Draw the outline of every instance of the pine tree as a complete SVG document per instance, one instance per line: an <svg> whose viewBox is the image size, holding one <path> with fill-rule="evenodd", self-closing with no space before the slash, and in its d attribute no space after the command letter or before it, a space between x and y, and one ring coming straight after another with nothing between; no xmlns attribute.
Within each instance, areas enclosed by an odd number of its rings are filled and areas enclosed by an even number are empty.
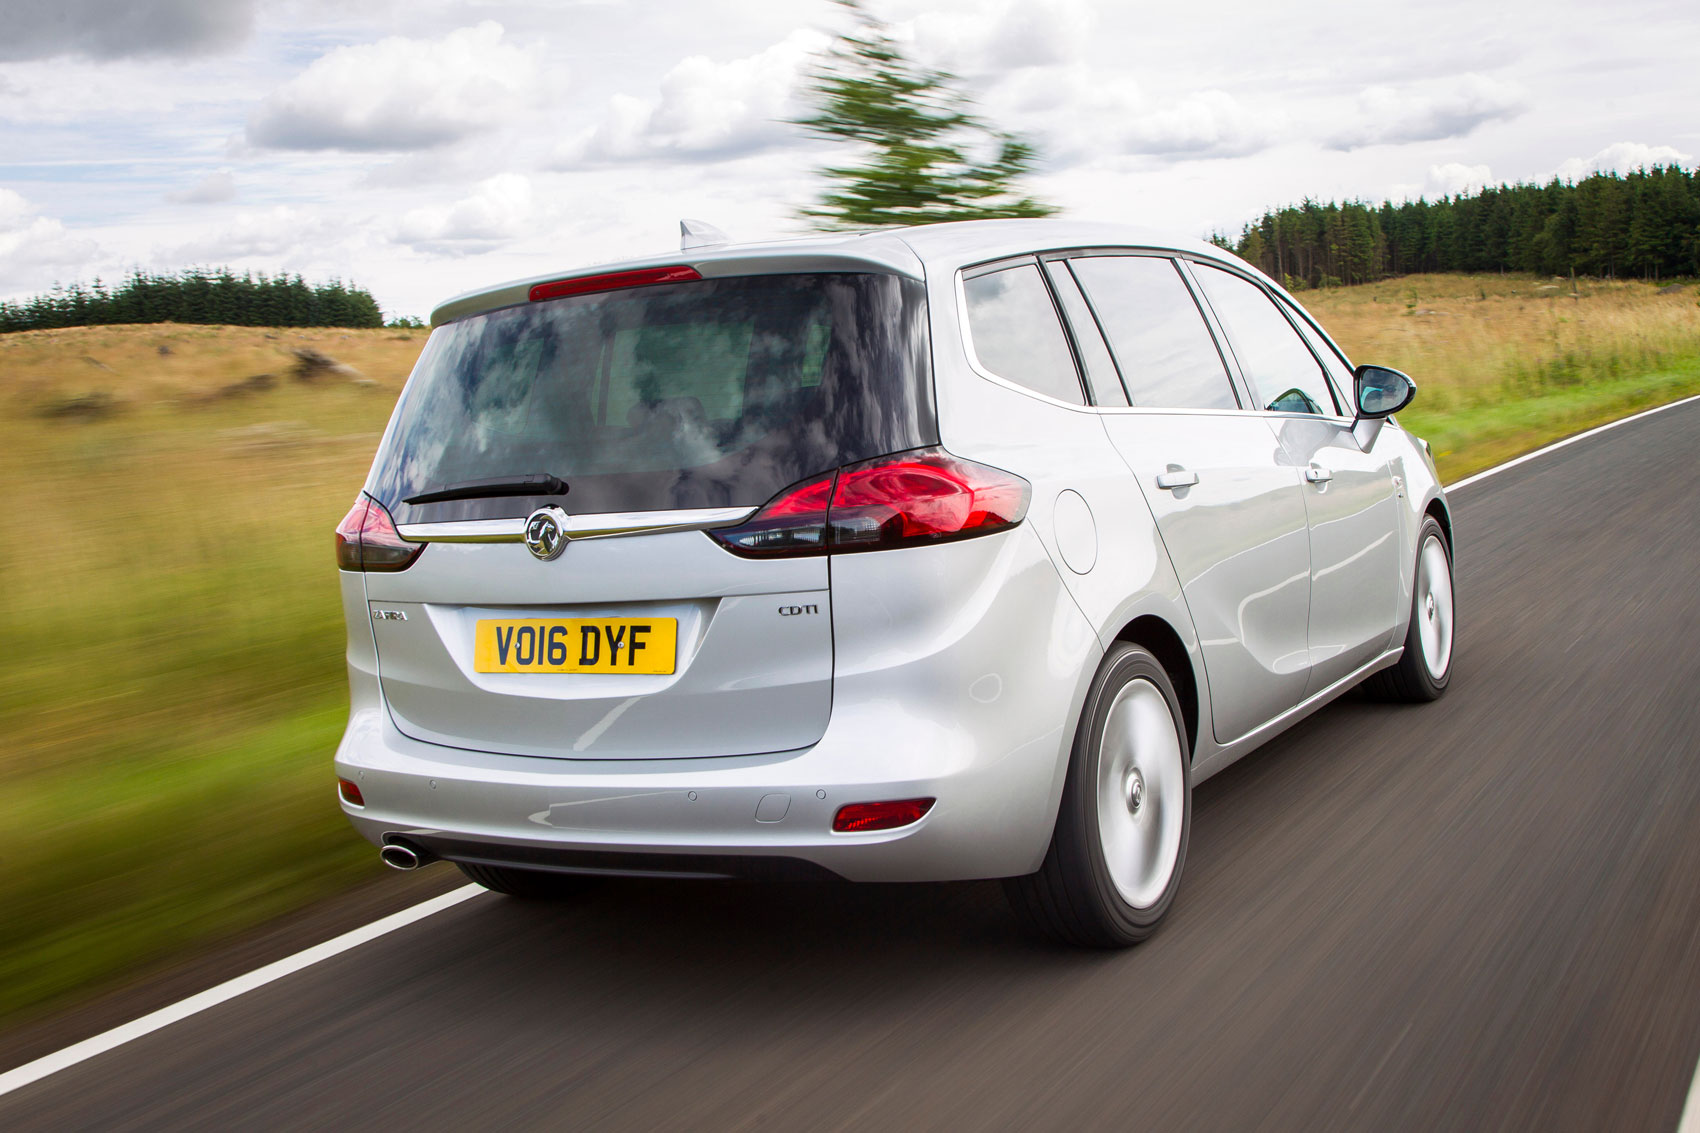
<svg viewBox="0 0 1700 1133"><path fill-rule="evenodd" d="M300 276L256 277L249 273L239 278L227 269L191 269L179 274L154 276L134 268L121 286L110 290L98 277L91 288L75 283L18 303L0 303L0 333L78 325L170 322L259 326L316 325L382 327L382 313L370 293L337 280L312 288Z"/></svg>
<svg viewBox="0 0 1700 1133"><path fill-rule="evenodd" d="M810 89L817 112L796 122L816 137L865 147L871 151L863 162L820 170L833 186L800 214L822 229L858 228L955 220L1047 216L1057 209L1022 193L1017 183L1032 171L1037 158L1035 147L1011 133L992 128L975 115L970 97L956 88L956 78L948 72L924 67L909 59L885 23L870 13L860 0L837 0L857 22L817 63ZM972 156L977 149L991 154L985 159Z"/></svg>

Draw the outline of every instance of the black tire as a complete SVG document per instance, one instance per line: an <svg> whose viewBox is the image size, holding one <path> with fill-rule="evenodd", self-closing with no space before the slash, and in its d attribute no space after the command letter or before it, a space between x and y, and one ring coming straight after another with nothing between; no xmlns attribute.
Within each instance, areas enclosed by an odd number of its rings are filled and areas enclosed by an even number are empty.
<svg viewBox="0 0 1700 1133"><path fill-rule="evenodd" d="M1128 643L1119 643L1104 657L1082 710L1052 841L1038 873L1004 880L1005 892L1019 917L1043 935L1071 946L1120 949L1144 940L1155 931L1172 904L1181 877L1190 830L1191 807L1190 748L1178 699L1165 669L1149 651ZM1179 810L1179 842L1166 883L1155 899L1138 905L1125 898L1107 863L1100 823L1101 763L1107 758L1104 737L1111 710L1135 682L1146 682L1160 692L1174 730L1178 754L1178 806L1171 785L1152 789L1150 802L1169 808L1170 813L1148 812L1148 817L1160 822ZM1127 801L1130 813L1139 814L1139 803ZM1166 763L1172 758L1165 747L1160 758Z"/></svg>
<svg viewBox="0 0 1700 1133"><path fill-rule="evenodd" d="M581 876L547 871L522 869L494 865L456 862L457 868L471 881L495 892L518 898L544 900L565 898L576 894L589 887L591 879Z"/></svg>
<svg viewBox="0 0 1700 1133"><path fill-rule="evenodd" d="M1445 693L1455 664L1455 601L1451 567L1451 549L1443 529L1432 516L1427 516L1419 531L1417 560L1413 567L1413 594L1411 615L1402 655L1398 663L1369 677L1360 687L1369 698L1385 702L1416 703L1432 702ZM1437 544L1445 561L1445 599L1447 644L1443 663L1436 674L1424 647L1422 619L1432 619L1432 609L1425 589L1423 555L1432 542Z"/></svg>

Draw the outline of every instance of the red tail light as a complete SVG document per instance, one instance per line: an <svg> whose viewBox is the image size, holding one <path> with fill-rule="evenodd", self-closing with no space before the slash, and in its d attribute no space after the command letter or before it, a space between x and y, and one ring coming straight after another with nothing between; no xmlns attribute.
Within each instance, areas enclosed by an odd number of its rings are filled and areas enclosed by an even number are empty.
<svg viewBox="0 0 1700 1133"><path fill-rule="evenodd" d="M829 473L784 489L747 521L737 527L711 532L724 544L737 553L752 557L821 555L827 551L827 521L836 473Z"/></svg>
<svg viewBox="0 0 1700 1133"><path fill-rule="evenodd" d="M712 533L733 551L750 556L802 555L876 550L966 538L1012 527L1023 519L1032 493L1027 481L1008 472L962 459L935 448L872 459L802 483L781 492L744 524Z"/></svg>
<svg viewBox="0 0 1700 1133"><path fill-rule="evenodd" d="M866 550L946 540L987 533L1016 525L1024 515L1031 495L1029 482L1006 472L952 456L940 450L924 450L857 464L840 472L830 511L830 542L834 551Z"/></svg>
<svg viewBox="0 0 1700 1133"><path fill-rule="evenodd" d="M409 543L401 539L387 511L380 503L362 494L335 530L338 567L351 571L401 571L412 565L424 548L424 544Z"/></svg>
<svg viewBox="0 0 1700 1133"><path fill-rule="evenodd" d="M584 294L664 283L693 281L701 279L700 274L689 265L640 269L553 281L535 285L529 289L529 300L534 302L574 295Z"/></svg>
<svg viewBox="0 0 1700 1133"><path fill-rule="evenodd" d="M903 827L918 821L928 813L936 800L931 797L906 800L851 804L840 808L834 819L832 827L834 832L859 832L883 830Z"/></svg>
<svg viewBox="0 0 1700 1133"><path fill-rule="evenodd" d="M364 807L363 797L357 784L347 779L337 778L339 794L343 801L353 806Z"/></svg>

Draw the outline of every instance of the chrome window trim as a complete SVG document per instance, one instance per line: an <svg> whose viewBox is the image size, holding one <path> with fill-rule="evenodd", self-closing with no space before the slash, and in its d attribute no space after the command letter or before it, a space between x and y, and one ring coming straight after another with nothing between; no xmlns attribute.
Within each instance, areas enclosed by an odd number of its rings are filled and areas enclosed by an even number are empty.
<svg viewBox="0 0 1700 1133"><path fill-rule="evenodd" d="M755 513L756 507L743 507L569 515L565 533L570 540L595 539L714 528L738 523ZM396 529L401 538L409 542L501 543L523 542L527 516L501 519L402 524Z"/></svg>

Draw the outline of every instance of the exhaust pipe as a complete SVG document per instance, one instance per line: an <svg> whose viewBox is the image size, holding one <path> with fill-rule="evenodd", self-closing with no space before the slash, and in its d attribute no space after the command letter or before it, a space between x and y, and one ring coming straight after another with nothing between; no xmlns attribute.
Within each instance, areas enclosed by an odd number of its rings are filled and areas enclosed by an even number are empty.
<svg viewBox="0 0 1700 1133"><path fill-rule="evenodd" d="M411 871L423 864L420 854L408 846L392 843L382 847L380 851L380 859L388 866L396 870Z"/></svg>

